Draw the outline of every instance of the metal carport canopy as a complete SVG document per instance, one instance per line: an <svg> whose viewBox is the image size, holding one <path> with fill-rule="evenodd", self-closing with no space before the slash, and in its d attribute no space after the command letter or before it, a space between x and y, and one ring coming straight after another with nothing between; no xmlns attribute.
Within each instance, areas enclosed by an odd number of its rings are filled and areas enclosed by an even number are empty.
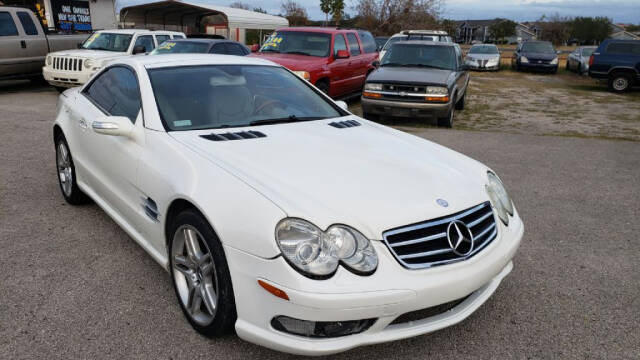
<svg viewBox="0 0 640 360"><path fill-rule="evenodd" d="M282 17L275 16L247 10L213 5L204 2L175 0L165 0L167 1L151 2L121 8L120 13L120 23L129 23L134 22L137 27L141 25L163 25L184 26L185 18L194 16L213 15L221 15L226 18L228 28L259 29L275 29L288 26L288 20Z"/></svg>

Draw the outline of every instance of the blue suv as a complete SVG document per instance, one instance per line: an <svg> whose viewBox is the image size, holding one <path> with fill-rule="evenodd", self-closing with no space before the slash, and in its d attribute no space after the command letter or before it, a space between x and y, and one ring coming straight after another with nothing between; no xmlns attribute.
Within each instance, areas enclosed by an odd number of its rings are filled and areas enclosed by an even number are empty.
<svg viewBox="0 0 640 360"><path fill-rule="evenodd" d="M640 84L640 41L636 40L621 40L607 39L601 43L597 50L591 55L589 63L589 74L592 78L600 80L607 80L610 89L615 92L621 93L627 91L635 84Z"/></svg>

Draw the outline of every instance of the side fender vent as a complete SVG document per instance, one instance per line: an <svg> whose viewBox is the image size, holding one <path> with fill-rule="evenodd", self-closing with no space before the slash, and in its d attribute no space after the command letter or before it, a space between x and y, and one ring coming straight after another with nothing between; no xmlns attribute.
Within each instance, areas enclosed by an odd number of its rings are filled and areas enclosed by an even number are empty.
<svg viewBox="0 0 640 360"><path fill-rule="evenodd" d="M238 132L230 133L232 132L222 133L218 133L220 134L213 133L206 135L199 135L203 138L213 141L220 141L241 140L248 139L263 138L267 136L264 133L256 131L241 131L243 132Z"/></svg>
<svg viewBox="0 0 640 360"><path fill-rule="evenodd" d="M358 122L353 120L347 120L349 121L332 122L327 124L336 128L345 128L356 127L362 125Z"/></svg>

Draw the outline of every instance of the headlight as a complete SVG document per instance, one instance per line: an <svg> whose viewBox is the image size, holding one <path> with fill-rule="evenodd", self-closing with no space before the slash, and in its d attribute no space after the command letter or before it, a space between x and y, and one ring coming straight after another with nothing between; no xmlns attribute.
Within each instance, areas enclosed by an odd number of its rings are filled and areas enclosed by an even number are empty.
<svg viewBox="0 0 640 360"><path fill-rule="evenodd" d="M86 59L84 62L84 68L89 68L93 67L94 63L95 62L91 59Z"/></svg>
<svg viewBox="0 0 640 360"><path fill-rule="evenodd" d="M50 66L51 66L53 61L52 62L52 58L51 56L47 56L46 59L46 64Z"/></svg>
<svg viewBox="0 0 640 360"><path fill-rule="evenodd" d="M308 81L310 80L310 73L306 71L293 71L293 73L304 79Z"/></svg>
<svg viewBox="0 0 640 360"><path fill-rule="evenodd" d="M366 83L365 86L365 90L376 91L382 91L382 84L376 83Z"/></svg>
<svg viewBox="0 0 640 360"><path fill-rule="evenodd" d="M324 278L329 277L336 271L339 264L341 263L350 270L356 273L364 275L372 273L377 267L378 259L376 254L368 239L354 229L344 225L332 225L326 232L305 220L290 218L281 221L276 227L276 240L281 251L286 260L295 268L307 276Z"/></svg>
<svg viewBox="0 0 640 360"><path fill-rule="evenodd" d="M521 63L529 63L529 60L524 56L523 55L520 59Z"/></svg>
<svg viewBox="0 0 640 360"><path fill-rule="evenodd" d="M554 65L558 64L558 58L556 58L558 57L554 58L551 62L552 65Z"/></svg>
<svg viewBox="0 0 640 360"><path fill-rule="evenodd" d="M493 205L498 213L499 218L508 226L509 221L509 215L514 215L514 209L513 204L502 183L498 177L493 172L488 172L488 183L486 186L486 190L490 198Z"/></svg>
<svg viewBox="0 0 640 360"><path fill-rule="evenodd" d="M447 95L448 93L448 89L445 87L432 86L428 86L426 90L428 95L429 94L434 95L434 94L443 95Z"/></svg>

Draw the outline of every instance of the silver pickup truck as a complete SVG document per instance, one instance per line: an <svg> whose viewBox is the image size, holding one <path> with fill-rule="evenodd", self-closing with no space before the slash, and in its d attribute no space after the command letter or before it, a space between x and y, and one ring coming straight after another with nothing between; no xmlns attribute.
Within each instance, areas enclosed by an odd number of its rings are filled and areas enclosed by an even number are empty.
<svg viewBox="0 0 640 360"><path fill-rule="evenodd" d="M50 52L77 48L78 44L88 38L90 34L64 35L52 35L45 32L39 20L31 10L17 7L0 6L0 80L23 78L42 78L42 68L45 63L46 55Z"/></svg>

